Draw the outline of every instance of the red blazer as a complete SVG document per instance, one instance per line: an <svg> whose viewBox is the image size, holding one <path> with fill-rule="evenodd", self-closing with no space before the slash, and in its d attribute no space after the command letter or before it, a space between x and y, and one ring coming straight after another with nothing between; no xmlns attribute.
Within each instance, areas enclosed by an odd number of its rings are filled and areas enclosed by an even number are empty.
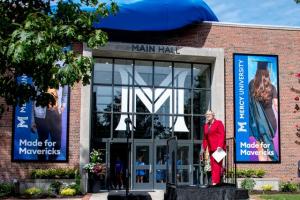
<svg viewBox="0 0 300 200"><path fill-rule="evenodd" d="M225 137L225 132L223 123L219 120L217 120L215 119L211 126L209 131L209 125L206 123L204 126L204 133L203 146L204 150L208 147L209 152L213 152L218 148L216 147L220 147L224 150L226 150Z"/></svg>

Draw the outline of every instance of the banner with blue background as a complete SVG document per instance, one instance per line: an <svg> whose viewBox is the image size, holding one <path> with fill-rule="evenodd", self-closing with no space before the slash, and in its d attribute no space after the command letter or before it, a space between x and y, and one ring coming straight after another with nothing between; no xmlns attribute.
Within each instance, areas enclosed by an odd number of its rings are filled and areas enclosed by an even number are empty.
<svg viewBox="0 0 300 200"><path fill-rule="evenodd" d="M280 162L279 122L279 106L278 83L278 57L271 55L260 55L234 54L234 121L235 139L236 141L235 162Z"/></svg>
<svg viewBox="0 0 300 200"><path fill-rule="evenodd" d="M68 125L68 112L69 90L68 86L58 88L46 91L55 97L53 98L56 100L55 105L44 107L36 106L35 102L29 101L20 106L19 105L15 107L14 117L13 148L12 156L14 161L50 161L54 162L61 161L67 161ZM18 84L33 84L31 78L24 75L17 78Z"/></svg>

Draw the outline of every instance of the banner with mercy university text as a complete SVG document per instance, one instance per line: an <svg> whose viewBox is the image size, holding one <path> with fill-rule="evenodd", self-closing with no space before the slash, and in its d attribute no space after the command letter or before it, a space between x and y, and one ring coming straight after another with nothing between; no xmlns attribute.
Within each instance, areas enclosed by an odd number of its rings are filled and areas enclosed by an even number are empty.
<svg viewBox="0 0 300 200"><path fill-rule="evenodd" d="M235 124L234 124L236 144L235 161L239 163L248 162L262 163L269 162L280 162L280 137L279 118L278 69L278 57L274 55L262 55L240 54L234 54L233 58L234 64L234 110Z"/></svg>
<svg viewBox="0 0 300 200"><path fill-rule="evenodd" d="M15 161L62 162L68 161L68 133L69 99L69 86L65 86L58 89L48 89L47 93L49 93L53 98L52 103L45 107L38 106L34 101L27 102L20 106L15 106L14 119L13 143L12 154L12 160ZM33 84L31 78L24 75L17 78L18 83Z"/></svg>

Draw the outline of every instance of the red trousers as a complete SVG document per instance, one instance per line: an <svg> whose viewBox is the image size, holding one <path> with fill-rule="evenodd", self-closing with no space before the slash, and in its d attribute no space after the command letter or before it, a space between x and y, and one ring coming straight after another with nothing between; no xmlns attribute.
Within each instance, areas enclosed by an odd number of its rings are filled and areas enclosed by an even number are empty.
<svg viewBox="0 0 300 200"><path fill-rule="evenodd" d="M221 178L222 166L223 160L222 160L218 163L213 157L211 152L210 154L210 161L211 167L212 179L212 183L216 184L220 184Z"/></svg>

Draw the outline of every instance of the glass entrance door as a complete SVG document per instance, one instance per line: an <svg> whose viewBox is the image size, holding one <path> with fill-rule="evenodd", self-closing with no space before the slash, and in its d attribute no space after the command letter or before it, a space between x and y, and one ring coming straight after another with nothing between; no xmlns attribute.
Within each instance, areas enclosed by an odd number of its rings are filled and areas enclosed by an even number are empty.
<svg viewBox="0 0 300 200"><path fill-rule="evenodd" d="M152 189L153 187L153 157L152 152L153 152L152 148L152 144L146 143L135 143L134 146L133 174L132 178L133 178L134 189Z"/></svg>
<svg viewBox="0 0 300 200"><path fill-rule="evenodd" d="M177 158L176 163L177 171L176 173L177 185L191 185L192 183L192 172L193 174L192 167L192 153L191 148L192 150L192 145L190 144L180 144L179 142L177 149Z"/></svg>
<svg viewBox="0 0 300 200"><path fill-rule="evenodd" d="M166 187L167 169L166 171L167 153L167 149L166 142L164 142L162 143L155 144L155 149L154 156L155 154L154 161L155 161L154 166L154 188L157 189L165 189Z"/></svg>

